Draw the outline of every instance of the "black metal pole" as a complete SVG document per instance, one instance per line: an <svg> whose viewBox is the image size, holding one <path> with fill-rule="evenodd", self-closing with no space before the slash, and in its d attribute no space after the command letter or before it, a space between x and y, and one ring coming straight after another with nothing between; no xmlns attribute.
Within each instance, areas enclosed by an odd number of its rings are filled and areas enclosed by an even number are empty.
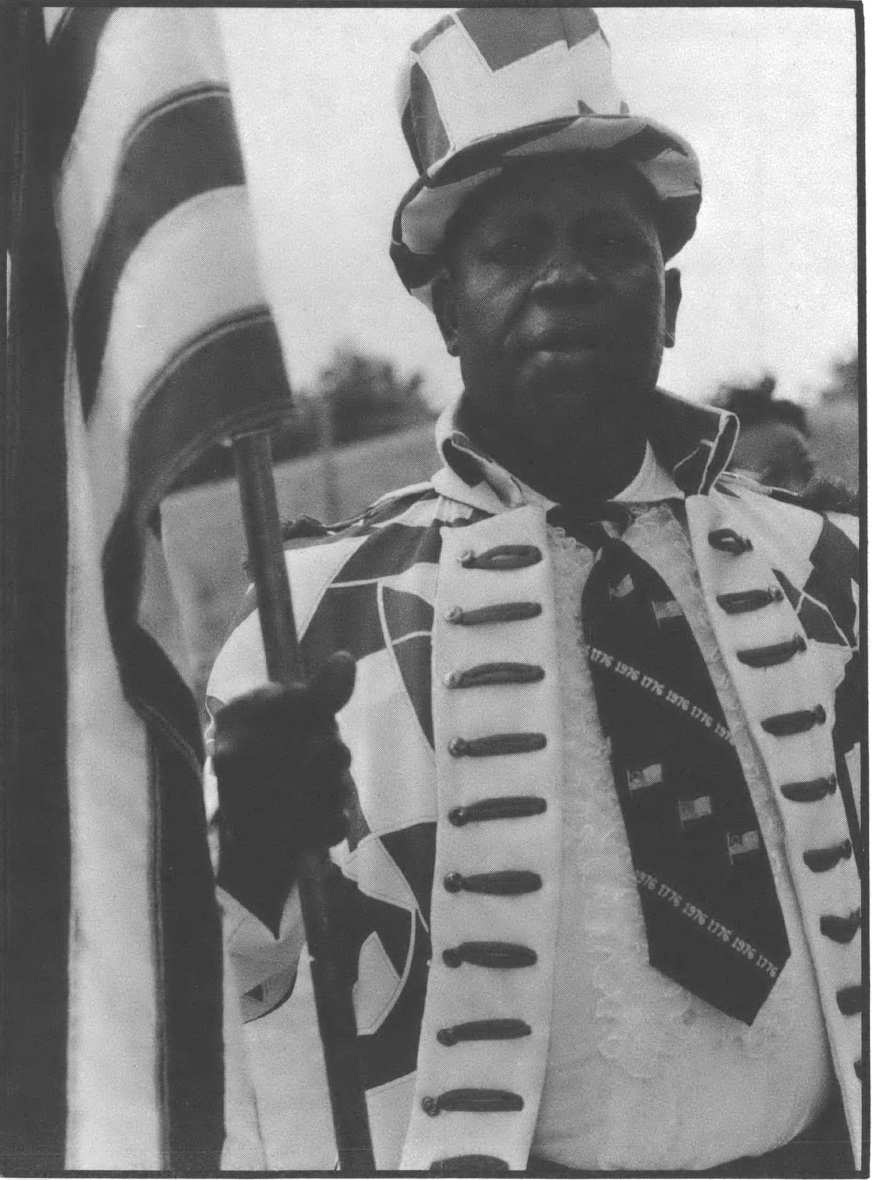
<svg viewBox="0 0 872 1180"><path fill-rule="evenodd" d="M370 1175L375 1169L365 1096L360 1070L356 1026L347 970L343 973L338 944L332 930L325 879L327 855L326 850L306 854L300 858L298 877L302 912L309 953L318 1021L324 1056L340 1170L350 1175ZM234 438L233 448L250 564L256 588L268 675L272 681L285 685L305 679L295 628L289 582L284 557L268 433L263 431Z"/></svg>

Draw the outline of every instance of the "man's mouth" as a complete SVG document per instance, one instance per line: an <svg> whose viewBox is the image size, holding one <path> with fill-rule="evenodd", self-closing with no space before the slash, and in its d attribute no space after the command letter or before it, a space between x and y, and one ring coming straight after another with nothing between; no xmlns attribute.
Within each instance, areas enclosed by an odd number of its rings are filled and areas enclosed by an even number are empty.
<svg viewBox="0 0 872 1180"><path fill-rule="evenodd" d="M529 337L525 351L531 352L578 353L589 351L601 346L602 338L599 332L589 327L573 326L553 326L533 333Z"/></svg>

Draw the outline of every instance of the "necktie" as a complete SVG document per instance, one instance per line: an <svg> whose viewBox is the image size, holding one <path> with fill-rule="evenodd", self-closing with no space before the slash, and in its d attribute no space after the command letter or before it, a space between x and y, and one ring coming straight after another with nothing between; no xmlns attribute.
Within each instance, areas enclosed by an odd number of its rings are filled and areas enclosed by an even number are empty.
<svg viewBox="0 0 872 1180"><path fill-rule="evenodd" d="M627 834L645 924L651 965L699 997L736 1019L751 1025L791 953L768 856L749 791L710 675L682 610L662 578L618 537L614 525L579 522L558 514L548 517L598 553L582 597L583 633L602 727L610 743L612 770Z"/></svg>

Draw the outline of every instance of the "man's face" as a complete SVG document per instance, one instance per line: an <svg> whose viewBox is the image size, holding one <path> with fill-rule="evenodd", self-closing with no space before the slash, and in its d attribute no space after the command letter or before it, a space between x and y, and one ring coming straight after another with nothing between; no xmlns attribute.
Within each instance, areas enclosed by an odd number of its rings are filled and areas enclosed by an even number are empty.
<svg viewBox="0 0 872 1180"><path fill-rule="evenodd" d="M497 179L463 218L450 246L450 277L436 296L436 312L449 350L459 357L468 398L479 420L512 437L516 444L547 450L598 431L607 447L626 427L625 415L637 412L656 382L664 346L671 345L680 293L677 270L665 275L660 246L647 200L618 167L565 157L526 162Z"/></svg>

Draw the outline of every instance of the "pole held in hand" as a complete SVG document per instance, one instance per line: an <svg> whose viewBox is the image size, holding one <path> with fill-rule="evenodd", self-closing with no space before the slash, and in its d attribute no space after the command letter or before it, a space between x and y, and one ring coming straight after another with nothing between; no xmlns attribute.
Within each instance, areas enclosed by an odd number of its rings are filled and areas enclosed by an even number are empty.
<svg viewBox="0 0 872 1180"><path fill-rule="evenodd" d="M298 866L299 893L309 954L319 1029L322 1043L340 1170L351 1175L368 1175L376 1171L357 1044L357 1032L347 970L343 972L339 943L330 918L326 880L328 861L326 849L302 854ZM299 649L281 533L268 432L261 431L234 438L233 449L251 572L257 592L261 628L269 680L285 685L306 680Z"/></svg>

